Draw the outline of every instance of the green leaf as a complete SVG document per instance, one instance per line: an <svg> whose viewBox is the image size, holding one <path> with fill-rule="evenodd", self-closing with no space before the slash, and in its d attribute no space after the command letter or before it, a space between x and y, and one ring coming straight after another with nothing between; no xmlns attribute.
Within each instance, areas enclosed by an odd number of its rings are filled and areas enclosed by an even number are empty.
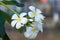
<svg viewBox="0 0 60 40"><path fill-rule="evenodd" d="M0 2L0 4L4 6L12 12L13 12L13 14L19 15L19 14L8 6L2 2Z"/></svg>
<svg viewBox="0 0 60 40"><path fill-rule="evenodd" d="M16 2L17 1L0 1L1 2L2 2L7 5L15 5L19 7L24 7L24 4ZM1 5L1 4L0 3L0 5Z"/></svg>
<svg viewBox="0 0 60 40"><path fill-rule="evenodd" d="M10 16L6 13L1 10L0 9L0 14L1 14L5 17L5 21L6 19L10 24L11 20L11 16Z"/></svg>
<svg viewBox="0 0 60 40"><path fill-rule="evenodd" d="M0 37L4 35L5 34L5 30L4 26L5 20L4 16L1 14L0 15Z"/></svg>
<svg viewBox="0 0 60 40"><path fill-rule="evenodd" d="M9 38L6 33L5 30L4 26L5 22L5 18L4 17L1 13L0 11L0 37L2 37L2 39L7 40L9 40Z"/></svg>

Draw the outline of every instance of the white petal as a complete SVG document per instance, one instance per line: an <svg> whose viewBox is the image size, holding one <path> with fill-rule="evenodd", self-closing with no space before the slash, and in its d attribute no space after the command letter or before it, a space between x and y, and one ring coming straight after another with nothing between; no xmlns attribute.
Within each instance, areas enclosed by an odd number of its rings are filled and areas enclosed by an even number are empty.
<svg viewBox="0 0 60 40"><path fill-rule="evenodd" d="M17 23L16 25L16 29L22 28L21 27L21 23Z"/></svg>
<svg viewBox="0 0 60 40"><path fill-rule="evenodd" d="M11 22L11 26L14 27L17 22L16 20L15 20Z"/></svg>
<svg viewBox="0 0 60 40"><path fill-rule="evenodd" d="M37 9L36 8L36 12L39 14L42 13L41 10Z"/></svg>
<svg viewBox="0 0 60 40"><path fill-rule="evenodd" d="M27 18L22 18L22 19L21 23L24 24L28 23L27 22Z"/></svg>
<svg viewBox="0 0 60 40"><path fill-rule="evenodd" d="M24 32L24 36L27 38L29 38L31 35L32 34L28 32Z"/></svg>
<svg viewBox="0 0 60 40"><path fill-rule="evenodd" d="M34 12L35 11L35 7L33 6L29 6L29 9Z"/></svg>
<svg viewBox="0 0 60 40"><path fill-rule="evenodd" d="M27 13L22 13L18 16L23 17L27 15Z"/></svg>
<svg viewBox="0 0 60 40"><path fill-rule="evenodd" d="M42 33L43 32L43 28L42 25L38 25L37 28L38 26L38 31L39 29Z"/></svg>
<svg viewBox="0 0 60 40"><path fill-rule="evenodd" d="M26 31L29 32L33 31L32 30L32 27L26 27Z"/></svg>
<svg viewBox="0 0 60 40"><path fill-rule="evenodd" d="M26 32L25 31L24 35L26 38L31 39L35 39L36 38L38 33L34 33L34 35L31 31L30 33Z"/></svg>
<svg viewBox="0 0 60 40"><path fill-rule="evenodd" d="M39 17L35 17L35 21L40 22L38 21L42 21Z"/></svg>
<svg viewBox="0 0 60 40"><path fill-rule="evenodd" d="M43 29L42 24L38 23L40 22L35 22L35 26L39 31L43 32Z"/></svg>
<svg viewBox="0 0 60 40"><path fill-rule="evenodd" d="M28 12L28 16L32 18L34 17L34 13L32 12Z"/></svg>
<svg viewBox="0 0 60 40"><path fill-rule="evenodd" d="M17 19L18 17L15 13L12 17L12 19Z"/></svg>
<svg viewBox="0 0 60 40"><path fill-rule="evenodd" d="M24 34L25 37L29 39L33 39L36 38L37 35L39 31L38 31L34 33L32 31L33 28L32 27L28 27L27 26L26 31Z"/></svg>
<svg viewBox="0 0 60 40"><path fill-rule="evenodd" d="M36 22L44 20L45 17L41 14L35 17L35 21L38 21Z"/></svg>
<svg viewBox="0 0 60 40"><path fill-rule="evenodd" d="M27 38L29 38L31 35L32 27L26 27L26 32L24 32L24 36Z"/></svg>
<svg viewBox="0 0 60 40"><path fill-rule="evenodd" d="M43 32L43 27L41 25L41 32Z"/></svg>
<svg viewBox="0 0 60 40"><path fill-rule="evenodd" d="M45 17L41 14L38 16L41 20L44 20Z"/></svg>
<svg viewBox="0 0 60 40"><path fill-rule="evenodd" d="M39 29L42 33L43 31L43 23L41 22L42 23L38 23L38 31Z"/></svg>
<svg viewBox="0 0 60 40"><path fill-rule="evenodd" d="M42 24L39 23L38 26L38 31L39 29L42 33L43 32L43 28Z"/></svg>
<svg viewBox="0 0 60 40"><path fill-rule="evenodd" d="M28 38L31 39L35 39L37 37L38 33L37 31L36 33L32 33L30 37Z"/></svg>

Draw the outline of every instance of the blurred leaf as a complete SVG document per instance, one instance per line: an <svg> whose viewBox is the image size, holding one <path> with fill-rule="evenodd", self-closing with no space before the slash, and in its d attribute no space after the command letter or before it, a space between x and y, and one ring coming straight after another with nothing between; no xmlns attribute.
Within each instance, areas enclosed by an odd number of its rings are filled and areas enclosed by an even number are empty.
<svg viewBox="0 0 60 40"><path fill-rule="evenodd" d="M19 3L21 4L17 3L19 2L13 1L0 1L1 2L5 3L7 5L15 5L19 7L24 7L24 4ZM0 5L1 5L1 4L0 3Z"/></svg>
<svg viewBox="0 0 60 40"><path fill-rule="evenodd" d="M4 16L0 13L0 37L1 37L5 34L5 30L4 26L5 20Z"/></svg>
<svg viewBox="0 0 60 40"><path fill-rule="evenodd" d="M5 19L3 15L2 15L0 11L0 38L1 36L3 40L9 40L9 38L6 33L5 30L4 26L5 24Z"/></svg>
<svg viewBox="0 0 60 40"><path fill-rule="evenodd" d="M11 17L6 13L1 10L0 9L0 15L1 13L10 24L11 21Z"/></svg>
<svg viewBox="0 0 60 40"><path fill-rule="evenodd" d="M8 9L12 12L13 12L13 14L19 15L19 14L8 6L2 2L0 2L0 4L7 8Z"/></svg>

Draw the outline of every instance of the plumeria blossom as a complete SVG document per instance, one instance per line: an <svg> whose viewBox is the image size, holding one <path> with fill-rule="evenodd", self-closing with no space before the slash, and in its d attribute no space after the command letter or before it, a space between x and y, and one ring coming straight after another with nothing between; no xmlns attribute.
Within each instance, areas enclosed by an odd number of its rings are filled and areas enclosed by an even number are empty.
<svg viewBox="0 0 60 40"><path fill-rule="evenodd" d="M43 32L42 23L36 22L32 22L34 23L30 25L33 27L26 27L26 32L24 32L24 36L27 38L31 39L35 39L37 36L39 32L39 31Z"/></svg>
<svg viewBox="0 0 60 40"><path fill-rule="evenodd" d="M23 16L26 16L28 14L26 13L21 13L21 14L17 16L16 14L13 15L11 19L13 20L11 23L11 24L13 28L16 24L16 29L18 29L22 27L23 26L25 26L23 25L27 23L27 18Z"/></svg>
<svg viewBox="0 0 60 40"><path fill-rule="evenodd" d="M44 16L40 13L43 13L38 9L37 9L33 6L29 6L29 9L32 11L28 12L29 17L34 18L35 18L35 22L36 21L44 20Z"/></svg>
<svg viewBox="0 0 60 40"><path fill-rule="evenodd" d="M39 31L40 30L35 29L37 28L30 27L26 27L26 32L24 32L24 36L29 39L35 39Z"/></svg>
<svg viewBox="0 0 60 40"><path fill-rule="evenodd" d="M26 38L33 39L35 39L40 31L43 32L43 29L42 24L43 26L42 19L43 21L45 17L40 13L42 13L39 9L34 7L35 6L29 6L30 12L29 11L27 16L27 13L21 13L20 15L14 14L11 19L13 20L11 23L11 24L13 28L16 24L16 29L19 29L24 26L24 24L26 28L26 32L25 30L24 35ZM25 17L26 15L27 17L28 18ZM30 18L29 19L29 17L30 17ZM27 25L25 25L25 24L26 24ZM27 26L28 26L28 27L27 28Z"/></svg>

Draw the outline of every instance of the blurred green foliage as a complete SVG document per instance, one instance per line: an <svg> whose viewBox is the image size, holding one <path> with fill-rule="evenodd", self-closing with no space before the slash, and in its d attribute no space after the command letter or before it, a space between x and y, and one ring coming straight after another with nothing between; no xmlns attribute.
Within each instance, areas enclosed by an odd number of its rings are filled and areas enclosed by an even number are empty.
<svg viewBox="0 0 60 40"><path fill-rule="evenodd" d="M6 21L7 20L10 24L11 20L11 16L10 16L5 12L1 10L0 9L0 15L1 13L4 17Z"/></svg>
<svg viewBox="0 0 60 40"><path fill-rule="evenodd" d="M0 13L0 36L3 36L5 32L5 30L4 26L5 20L4 16Z"/></svg>
<svg viewBox="0 0 60 40"><path fill-rule="evenodd" d="M24 4L19 3L16 1L0 1L1 2L2 2L7 5L15 5L19 7L24 7ZM1 5L1 4L0 3L0 5Z"/></svg>
<svg viewBox="0 0 60 40"><path fill-rule="evenodd" d="M4 3L3 6L6 5L15 5L19 7L24 7L24 4L20 4L15 1L0 1L0 2ZM7 20L10 24L12 20L11 21L11 16L5 12L1 10L0 11L0 15L1 13L4 17L6 21ZM6 6L5 7L11 11L12 11L12 13L16 13L18 12L14 12L15 11L10 8ZM21 29L18 29L18 31L23 32L23 28L19 28ZM0 5L2 5L1 3ZM2 25L3 25L3 24L2 23Z"/></svg>
<svg viewBox="0 0 60 40"><path fill-rule="evenodd" d="M5 26L5 19L3 15L2 14L4 13L0 12L0 36L2 39L3 40L10 40L5 31L4 24Z"/></svg>

